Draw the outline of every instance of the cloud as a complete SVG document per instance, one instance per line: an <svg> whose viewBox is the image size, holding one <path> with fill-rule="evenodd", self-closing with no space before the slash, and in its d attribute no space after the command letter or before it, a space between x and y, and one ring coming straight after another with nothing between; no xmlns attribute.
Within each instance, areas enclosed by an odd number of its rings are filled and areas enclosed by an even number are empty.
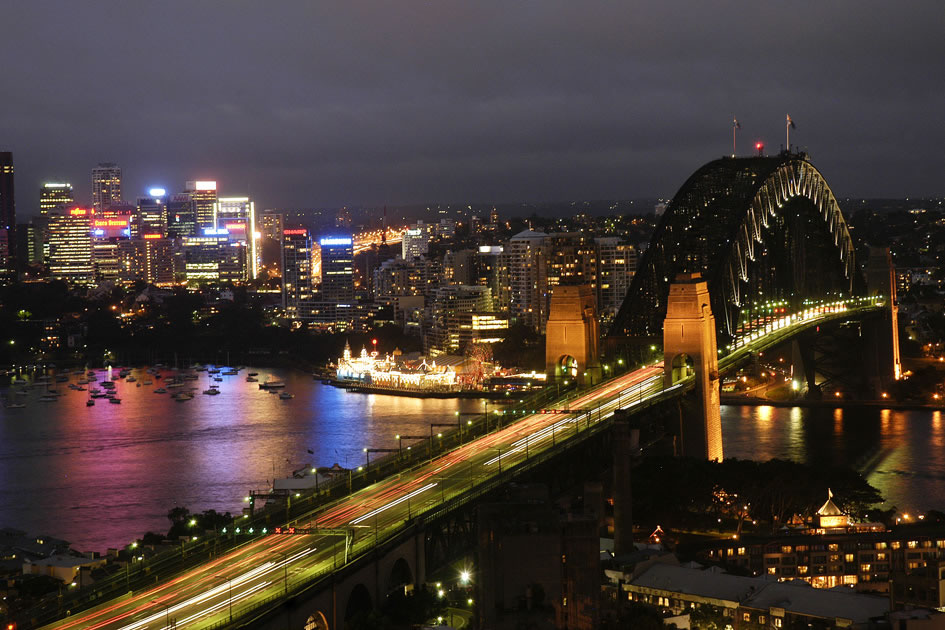
<svg viewBox="0 0 945 630"><path fill-rule="evenodd" d="M413 1L315 2L39 2L6 6L0 30L0 54L5 62L0 139L17 160L19 213L31 214L32 193L45 178L68 177L86 197L90 168L100 160L117 161L124 169L127 198L159 180L171 190L196 177L216 177L227 192L251 192L264 207L478 200L528 200L671 195L701 163L730 151L731 115L741 120L744 147L758 137L774 149L783 142L783 114L790 112L799 125L791 140L806 146L838 194L898 196L942 194L945 88L939 77L945 52L945 14L934 3L830 2L763 3L741 2L417 2Z"/></svg>

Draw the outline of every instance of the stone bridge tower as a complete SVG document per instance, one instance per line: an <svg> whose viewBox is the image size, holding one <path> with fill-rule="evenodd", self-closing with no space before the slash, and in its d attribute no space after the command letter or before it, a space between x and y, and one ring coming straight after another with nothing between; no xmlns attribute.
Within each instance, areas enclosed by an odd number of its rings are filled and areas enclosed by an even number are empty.
<svg viewBox="0 0 945 630"><path fill-rule="evenodd" d="M585 385L595 384L601 380L601 368L598 355L599 332L595 296L590 286L585 285L577 286L554 286L546 328L546 372L549 379L562 380L574 380Z"/></svg>
<svg viewBox="0 0 945 630"><path fill-rule="evenodd" d="M680 438L679 451L681 455L721 461L723 456L720 414L720 403L716 325L711 309L707 284L698 273L678 274L670 288L663 331L664 341L664 383L668 387L694 374L696 381L696 407L683 414L680 425Z"/></svg>

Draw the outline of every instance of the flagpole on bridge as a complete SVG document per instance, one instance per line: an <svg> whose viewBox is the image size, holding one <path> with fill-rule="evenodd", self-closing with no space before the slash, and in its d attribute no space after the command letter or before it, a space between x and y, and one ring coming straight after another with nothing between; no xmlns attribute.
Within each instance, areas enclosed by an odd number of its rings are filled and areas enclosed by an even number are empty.
<svg viewBox="0 0 945 630"><path fill-rule="evenodd" d="M786 114L786 150L790 153L790 132L791 128L796 128L796 126L789 114Z"/></svg>
<svg viewBox="0 0 945 630"><path fill-rule="evenodd" d="M741 128L739 123L736 118L733 117L733 149L732 158L736 157L737 152L736 147L736 131Z"/></svg>

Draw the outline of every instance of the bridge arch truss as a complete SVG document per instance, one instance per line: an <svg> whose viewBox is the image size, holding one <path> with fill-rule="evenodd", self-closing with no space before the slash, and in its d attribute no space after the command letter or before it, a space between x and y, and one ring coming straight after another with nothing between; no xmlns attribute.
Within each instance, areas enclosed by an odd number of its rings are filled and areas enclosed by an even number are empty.
<svg viewBox="0 0 945 630"><path fill-rule="evenodd" d="M670 284L678 274L698 272L707 280L718 331L718 346L724 355L727 346L748 326L782 312L794 312L803 308L805 301L835 299L864 294L865 286L855 262L853 242L836 198L822 175L811 163L805 154L785 153L772 157L725 158L705 164L686 181L669 205L643 255L624 302L610 330L611 337L661 335Z"/></svg>

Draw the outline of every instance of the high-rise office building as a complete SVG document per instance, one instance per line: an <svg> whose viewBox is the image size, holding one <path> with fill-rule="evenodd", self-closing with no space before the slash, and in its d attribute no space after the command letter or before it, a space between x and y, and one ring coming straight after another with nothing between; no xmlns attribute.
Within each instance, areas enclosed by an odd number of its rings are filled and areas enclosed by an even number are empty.
<svg viewBox="0 0 945 630"><path fill-rule="evenodd" d="M15 233L16 239L16 254L18 258L18 269L24 269L31 265L37 265L43 263L43 235L44 231L40 230L38 226L32 223L17 224Z"/></svg>
<svg viewBox="0 0 945 630"><path fill-rule="evenodd" d="M423 221L419 221L404 232L402 238L402 255L403 259L409 261L419 257L428 253L429 248L430 236L429 226L424 225Z"/></svg>
<svg viewBox="0 0 945 630"><path fill-rule="evenodd" d="M261 230L263 237L271 239L275 241L281 241L284 227L284 214L271 210L264 210L261 219Z"/></svg>
<svg viewBox="0 0 945 630"><path fill-rule="evenodd" d="M92 181L93 209L97 212L122 203L121 182L122 173L120 167L113 163L101 163L92 170Z"/></svg>
<svg viewBox="0 0 945 630"><path fill-rule="evenodd" d="M537 329L542 327L547 317L547 243L548 235L542 232L527 230L512 237L505 252L508 268L510 315L521 322Z"/></svg>
<svg viewBox="0 0 945 630"><path fill-rule="evenodd" d="M184 193L173 194L169 199L167 205L167 235L171 238L193 237L198 235L196 217L195 202L191 193Z"/></svg>
<svg viewBox="0 0 945 630"><path fill-rule="evenodd" d="M229 234L215 232L212 228L208 228L204 236L186 237L182 240L182 249L184 254L186 279L188 283L201 282L244 282L247 278L247 248L242 241L231 241Z"/></svg>
<svg viewBox="0 0 945 630"><path fill-rule="evenodd" d="M184 192L189 194L194 204L194 208L196 227L196 232L199 236L204 228L212 228L216 227L214 223L214 207L217 201L217 181L188 181Z"/></svg>
<svg viewBox="0 0 945 630"><path fill-rule="evenodd" d="M230 236L231 240L244 242L248 252L248 267L249 279L254 279L258 276L259 260L257 245L259 241L256 228L255 205L248 197L227 197L218 199L214 206L214 226L217 231L225 230Z"/></svg>
<svg viewBox="0 0 945 630"><path fill-rule="evenodd" d="M167 286L173 285L174 275L174 265L172 241L157 234L145 234L142 238L132 239L116 239L118 261L119 259L118 281L122 283L131 283L135 281L142 281L152 284Z"/></svg>
<svg viewBox="0 0 945 630"><path fill-rule="evenodd" d="M296 320L301 317L303 304L313 299L312 265L311 257L312 251L312 241L307 229L301 228L283 230L281 244L282 294L282 305L287 318Z"/></svg>
<svg viewBox="0 0 945 630"><path fill-rule="evenodd" d="M91 219L92 258L96 282L111 281L117 284L133 282L136 278L136 259L128 254L126 244L137 234L136 214L132 208L112 207L95 214Z"/></svg>
<svg viewBox="0 0 945 630"><path fill-rule="evenodd" d="M349 236L334 236L321 238L319 242L321 250L321 265L322 279L321 288L322 300L339 303L351 303L354 299L353 252L353 239Z"/></svg>
<svg viewBox="0 0 945 630"><path fill-rule="evenodd" d="M51 212L48 216L49 250L49 270L52 278L64 280L72 284L92 284L94 280L94 270L92 252L92 226L93 210L88 208L74 207Z"/></svg>
<svg viewBox="0 0 945 630"><path fill-rule="evenodd" d="M74 204L74 194L72 185L68 183L45 183L40 192L40 216L46 216L50 211L62 208Z"/></svg>
<svg viewBox="0 0 945 630"><path fill-rule="evenodd" d="M604 237L595 239L597 251L596 256L597 267L593 285L596 290L598 310L602 330L605 330L621 307L636 269L637 257L636 249L632 245L621 242L617 237Z"/></svg>
<svg viewBox="0 0 945 630"><path fill-rule="evenodd" d="M138 197L136 207L136 230L137 236L142 237L149 234L166 235L168 226L168 203L165 189L159 188L149 189L149 196Z"/></svg>
<svg viewBox="0 0 945 630"><path fill-rule="evenodd" d="M424 348L427 352L453 354L464 352L470 343L495 343L503 338L508 327L508 320L495 315L491 288L484 286L449 285L438 288L435 293L429 315L430 325L428 333L424 335Z"/></svg>
<svg viewBox="0 0 945 630"><path fill-rule="evenodd" d="M14 232L16 222L14 184L14 170L12 152L0 152L0 274L9 277L15 270L16 245Z"/></svg>

